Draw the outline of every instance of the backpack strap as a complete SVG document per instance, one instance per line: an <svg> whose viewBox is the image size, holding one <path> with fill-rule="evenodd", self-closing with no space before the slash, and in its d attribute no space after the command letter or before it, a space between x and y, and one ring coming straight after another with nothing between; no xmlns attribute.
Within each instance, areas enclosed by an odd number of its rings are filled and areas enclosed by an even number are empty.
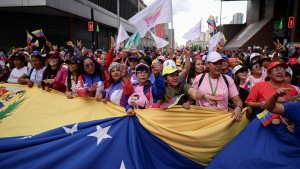
<svg viewBox="0 0 300 169"><path fill-rule="evenodd" d="M181 84L178 90L178 95L184 94L184 87L185 83L181 83Z"/></svg>
<svg viewBox="0 0 300 169"><path fill-rule="evenodd" d="M199 81L198 86L198 90L205 76L205 73L203 73L200 78Z"/></svg>
<svg viewBox="0 0 300 169"><path fill-rule="evenodd" d="M225 75L223 73L222 75L224 80L227 86L227 87L229 91L229 83Z"/></svg>

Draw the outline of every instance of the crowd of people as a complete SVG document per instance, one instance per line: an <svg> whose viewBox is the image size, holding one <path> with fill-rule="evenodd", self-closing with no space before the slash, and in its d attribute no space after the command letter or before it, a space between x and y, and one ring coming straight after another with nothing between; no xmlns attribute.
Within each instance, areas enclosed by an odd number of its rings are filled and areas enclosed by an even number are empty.
<svg viewBox="0 0 300 169"><path fill-rule="evenodd" d="M66 43L66 47L55 47L47 40L47 47L37 51L31 47L18 48L0 59L0 80L7 83L27 85L31 88L35 86L47 91L56 90L64 93L69 100L75 97L93 97L100 102L110 102L123 107L129 116L133 116L136 109L157 108L166 109L176 101L176 104L188 109L193 105L207 107L231 112L233 121L237 122L241 120L241 111L246 107L248 119L252 118L266 107L265 102L279 89L288 87L284 95L280 94L275 100L279 103L299 101L300 85L300 72L299 59L300 51L297 47L292 54L288 55L279 41L274 42L274 47L250 47L245 50L224 50L219 46L217 51L209 52L205 50L197 51L192 51L188 46L181 49L170 49L163 52L160 48L156 51L147 50L139 50L134 46L130 49L116 48L116 42L111 38L110 50L103 50L99 49L94 52L84 47L79 40L75 45L70 41ZM294 133L293 120L285 119L289 126L290 131ZM273 122L280 123L280 119Z"/></svg>

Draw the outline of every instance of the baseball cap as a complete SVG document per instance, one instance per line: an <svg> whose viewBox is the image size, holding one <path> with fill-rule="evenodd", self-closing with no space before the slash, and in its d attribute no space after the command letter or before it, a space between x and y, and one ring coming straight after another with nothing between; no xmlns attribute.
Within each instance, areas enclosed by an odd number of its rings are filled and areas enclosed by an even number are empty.
<svg viewBox="0 0 300 169"><path fill-rule="evenodd" d="M212 52L208 54L206 58L206 62L216 62L220 60L226 60L223 58L222 57L218 52Z"/></svg>
<svg viewBox="0 0 300 169"><path fill-rule="evenodd" d="M165 57L161 55L160 57L159 55L157 59L160 60L165 61Z"/></svg>
<svg viewBox="0 0 300 169"><path fill-rule="evenodd" d="M248 67L240 65L238 65L234 67L232 71L233 74L235 74L240 71L243 70L247 71L248 69Z"/></svg>
<svg viewBox="0 0 300 169"><path fill-rule="evenodd" d="M227 61L228 61L228 57L224 54L221 54L222 58L226 60Z"/></svg>
<svg viewBox="0 0 300 169"><path fill-rule="evenodd" d="M12 59L18 59L25 60L24 54L23 56L20 52L19 54L14 55L13 54Z"/></svg>
<svg viewBox="0 0 300 169"><path fill-rule="evenodd" d="M250 56L250 61L254 58L262 55L258 53L252 53Z"/></svg>
<svg viewBox="0 0 300 169"><path fill-rule="evenodd" d="M252 69L254 65L259 64L261 67L262 63L261 61L255 61L251 63L250 62L249 67L250 71Z"/></svg>
<svg viewBox="0 0 300 169"><path fill-rule="evenodd" d="M288 64L291 65L299 64L298 59L296 58L291 58L290 60L289 58Z"/></svg>
<svg viewBox="0 0 300 169"><path fill-rule="evenodd" d="M171 74L177 71L179 72L182 70L176 68L178 67L170 65L169 65L165 67L164 66L162 73L163 77L165 75Z"/></svg>
<svg viewBox="0 0 300 169"><path fill-rule="evenodd" d="M128 58L130 59L134 59L138 60L139 59L137 55L135 54L132 55Z"/></svg>
<svg viewBox="0 0 300 169"><path fill-rule="evenodd" d="M172 60L167 60L163 63L163 67L165 67L169 65L176 67L176 65L174 61Z"/></svg>
<svg viewBox="0 0 300 169"><path fill-rule="evenodd" d="M30 56L28 52L24 51L24 52L21 53L28 56Z"/></svg>
<svg viewBox="0 0 300 169"><path fill-rule="evenodd" d="M49 54L49 58L50 56L57 57L58 58L60 54L58 51L50 51Z"/></svg>
<svg viewBox="0 0 300 169"><path fill-rule="evenodd" d="M149 72L150 70L150 69L148 65L143 63L140 63L135 67L135 71L137 71L142 68L146 68Z"/></svg>
<svg viewBox="0 0 300 169"><path fill-rule="evenodd" d="M267 67L267 71L271 70L271 69L280 65L280 66L284 66L286 69L288 67L287 64L283 63L284 62L280 62L276 61L278 62L271 62Z"/></svg>
<svg viewBox="0 0 300 169"><path fill-rule="evenodd" d="M287 67L286 72L290 74L292 76L293 76L293 72L291 68L289 67Z"/></svg>

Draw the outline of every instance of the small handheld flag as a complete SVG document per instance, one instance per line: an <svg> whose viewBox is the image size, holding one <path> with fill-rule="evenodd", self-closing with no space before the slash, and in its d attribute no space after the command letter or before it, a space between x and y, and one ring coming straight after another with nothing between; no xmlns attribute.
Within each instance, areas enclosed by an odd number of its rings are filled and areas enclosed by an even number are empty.
<svg viewBox="0 0 300 169"><path fill-rule="evenodd" d="M210 15L207 21L208 25L214 28L214 29L218 28L216 27L216 23L214 17L215 16Z"/></svg>
<svg viewBox="0 0 300 169"><path fill-rule="evenodd" d="M43 31L41 30L43 29L39 29L34 31L31 33L38 37L43 37L44 35Z"/></svg>
<svg viewBox="0 0 300 169"><path fill-rule="evenodd" d="M266 126L271 123L273 119L276 119L280 116L276 114L274 114L266 110L265 110L259 114L257 114L257 118L260 120L264 127L265 126Z"/></svg>
<svg viewBox="0 0 300 169"><path fill-rule="evenodd" d="M39 41L37 40L33 43L31 43L31 46L35 47L39 47Z"/></svg>
<svg viewBox="0 0 300 169"><path fill-rule="evenodd" d="M32 41L33 36L28 33L28 30L27 33L27 44L30 45Z"/></svg>

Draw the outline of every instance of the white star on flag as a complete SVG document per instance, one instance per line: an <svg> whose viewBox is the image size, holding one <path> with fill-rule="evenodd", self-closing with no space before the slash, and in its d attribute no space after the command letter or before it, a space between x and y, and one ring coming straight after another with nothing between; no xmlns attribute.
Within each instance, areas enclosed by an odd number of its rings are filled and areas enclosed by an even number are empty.
<svg viewBox="0 0 300 169"><path fill-rule="evenodd" d="M123 159L121 163L120 169L126 169Z"/></svg>
<svg viewBox="0 0 300 169"><path fill-rule="evenodd" d="M78 123L74 124L74 125L71 129L64 127L62 128L64 129L66 133L71 133L73 135L74 132L78 131L77 127L78 125Z"/></svg>
<svg viewBox="0 0 300 169"><path fill-rule="evenodd" d="M25 136L21 138L18 139L25 139L33 137L30 135L29 136Z"/></svg>
<svg viewBox="0 0 300 169"><path fill-rule="evenodd" d="M105 138L112 138L111 136L107 134L107 133L111 126L110 126L103 128L101 128L98 124L97 127L97 131L88 135L88 136L92 136L97 138L97 145Z"/></svg>

